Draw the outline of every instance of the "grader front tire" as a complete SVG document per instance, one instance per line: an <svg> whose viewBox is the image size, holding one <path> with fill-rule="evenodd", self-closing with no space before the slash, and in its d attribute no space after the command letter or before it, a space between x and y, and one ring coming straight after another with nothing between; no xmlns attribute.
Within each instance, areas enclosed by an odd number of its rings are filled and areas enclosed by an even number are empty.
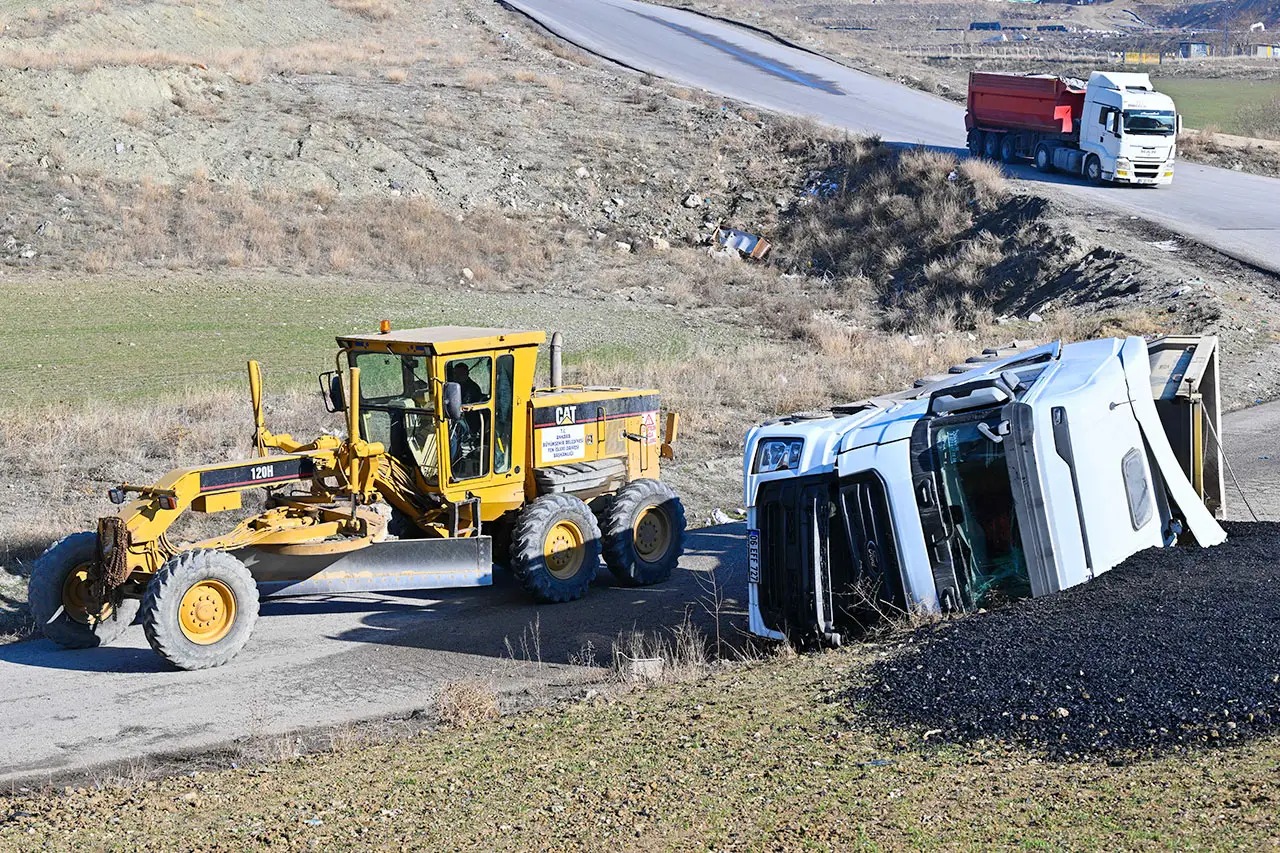
<svg viewBox="0 0 1280 853"><path fill-rule="evenodd" d="M600 530L595 517L588 506L578 498L562 494L540 496L521 510L512 532L510 551L511 568L528 592L539 602L558 603L577 599L585 595L598 570L600 549Z"/></svg>
<svg viewBox="0 0 1280 853"><path fill-rule="evenodd" d="M28 593L29 608L35 621L47 638L66 648L79 649L96 647L110 643L126 630L138 613L140 602L136 599L124 599L118 608L105 607L92 615L87 608L88 590L87 573L97 556L97 533L81 532L66 537L53 545L35 562L29 582Z"/></svg>
<svg viewBox="0 0 1280 853"><path fill-rule="evenodd" d="M670 576L683 552L683 537L687 524L684 509L677 494L664 483L651 479L637 479L618 491L605 516L603 546L605 562L620 583L629 586L645 586L665 582Z"/></svg>
<svg viewBox="0 0 1280 853"><path fill-rule="evenodd" d="M154 650L177 669L194 670L219 666L233 658L248 641L259 611L258 591L252 575L241 562L225 552L210 550L195 550L182 553L166 562L150 583L143 605L143 627L148 641Z"/></svg>

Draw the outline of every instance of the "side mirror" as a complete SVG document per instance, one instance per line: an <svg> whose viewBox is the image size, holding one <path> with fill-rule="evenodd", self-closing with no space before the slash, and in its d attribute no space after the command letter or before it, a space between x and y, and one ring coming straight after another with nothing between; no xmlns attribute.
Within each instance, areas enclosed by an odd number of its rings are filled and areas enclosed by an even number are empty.
<svg viewBox="0 0 1280 853"><path fill-rule="evenodd" d="M443 385L442 400L445 417L450 421L457 421L462 415L462 398L461 387L459 383L450 381Z"/></svg>
<svg viewBox="0 0 1280 853"><path fill-rule="evenodd" d="M1175 134L1179 136L1182 132L1183 128L1182 118L1181 114L1176 114L1176 123Z"/></svg>
<svg viewBox="0 0 1280 853"><path fill-rule="evenodd" d="M345 391L340 374L336 371L330 371L320 374L319 379L320 387L327 411L333 413L346 411Z"/></svg>

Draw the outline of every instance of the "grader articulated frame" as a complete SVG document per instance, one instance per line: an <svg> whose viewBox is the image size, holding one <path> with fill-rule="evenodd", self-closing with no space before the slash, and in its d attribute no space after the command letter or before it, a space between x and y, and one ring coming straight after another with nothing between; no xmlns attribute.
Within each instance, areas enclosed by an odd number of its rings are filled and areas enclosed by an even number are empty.
<svg viewBox="0 0 1280 853"><path fill-rule="evenodd" d="M657 392L560 386L558 335L553 340L552 373L558 387L532 388L540 332L442 327L392 333L385 321L379 334L339 337L338 369L320 377L329 410L345 412L347 437L322 436L308 443L268 430L263 417L261 371L256 361L248 363L256 457L247 460L174 470L153 485L122 484L108 491L111 502L124 505L116 515L100 519L96 532L73 534L46 551L33 570L29 597L33 612L48 636L67 647L95 646L111 641L141 612L144 631L153 648L178 668L195 669L226 663L249 640L260 596L477 586L492 583L495 532L502 544L500 556L538 601L566 601L586 593L602 552L614 576L625 585L665 581L679 558L685 521L678 497L658 479L658 457L671 455L677 419L669 414L664 444L657 445ZM208 513L242 510L244 491L268 489L265 507L218 536L176 546L165 534L187 510ZM374 388L362 388L362 365L372 372Z"/></svg>

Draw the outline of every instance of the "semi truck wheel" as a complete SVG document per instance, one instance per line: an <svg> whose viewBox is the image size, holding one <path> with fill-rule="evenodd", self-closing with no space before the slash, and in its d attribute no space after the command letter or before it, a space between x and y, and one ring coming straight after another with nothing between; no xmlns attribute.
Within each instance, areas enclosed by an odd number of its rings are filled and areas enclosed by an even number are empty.
<svg viewBox="0 0 1280 853"><path fill-rule="evenodd" d="M1008 134L1003 137L1000 146L1000 159L1006 163L1014 163L1018 158L1016 143L1013 135Z"/></svg>
<svg viewBox="0 0 1280 853"><path fill-rule="evenodd" d="M1035 164L1037 169L1044 173L1051 173L1054 169L1052 155L1048 146L1042 144L1037 147L1035 154Z"/></svg>
<svg viewBox="0 0 1280 853"><path fill-rule="evenodd" d="M513 528L510 549L511 568L527 591L539 602L558 603L577 599L585 595L598 569L600 549L600 528L590 508L580 499L563 493L540 496L522 509Z"/></svg>
<svg viewBox="0 0 1280 853"><path fill-rule="evenodd" d="M650 479L637 479L619 491L606 514L603 541L605 562L620 583L630 586L640 586L661 583L669 578L683 552L683 538L686 527L685 513L679 498L666 483Z"/></svg>
<svg viewBox="0 0 1280 853"><path fill-rule="evenodd" d="M969 131L967 147L971 155L977 157L982 156L984 149L984 132L977 129L973 129Z"/></svg>
<svg viewBox="0 0 1280 853"><path fill-rule="evenodd" d="M1085 176L1090 182L1097 183L1102 183L1102 175L1100 161L1097 156L1091 155L1085 160L1084 171Z"/></svg>
<svg viewBox="0 0 1280 853"><path fill-rule="evenodd" d="M1001 148L1003 135L992 132L986 132L984 136L984 154L987 159L994 160L998 159Z"/></svg>
<svg viewBox="0 0 1280 853"><path fill-rule="evenodd" d="M175 667L185 670L203 669L221 665L233 658L248 641L259 611L259 595L253 577L243 563L227 553L214 550L195 550L182 553L167 561L149 584L142 608L144 633L153 649Z"/></svg>
<svg viewBox="0 0 1280 853"><path fill-rule="evenodd" d="M139 599L126 598L114 610L109 603L95 612L90 612L88 574L97 556L97 534L93 532L80 532L67 536L53 545L35 562L29 582L28 600L33 619L49 639L66 648L90 648L108 644L125 631L137 615L140 605Z"/></svg>

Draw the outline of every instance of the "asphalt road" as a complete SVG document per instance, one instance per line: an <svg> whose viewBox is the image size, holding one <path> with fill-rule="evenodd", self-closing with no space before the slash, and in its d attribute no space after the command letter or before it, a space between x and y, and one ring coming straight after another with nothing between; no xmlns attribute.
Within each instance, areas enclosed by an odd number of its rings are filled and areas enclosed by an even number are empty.
<svg viewBox="0 0 1280 853"><path fill-rule="evenodd" d="M480 678L504 693L552 690L609 677L605 669L580 665L589 643L604 666L620 631L663 632L682 623L686 612L708 633L715 626L706 606L713 576L727 595L720 618L726 636L743 636L733 626L745 626L745 559L741 524L692 531L678 573L667 584L641 589L617 588L606 571L584 599L564 605L534 606L505 574L494 587L410 595L358 595L265 601L251 642L229 665L197 672L172 671L149 647L138 624L108 648L65 651L44 638L0 647L0 783L56 781L80 770L163 755L200 755L238 740L266 741L289 732L434 710L440 688L451 682Z"/></svg>
<svg viewBox="0 0 1280 853"><path fill-rule="evenodd" d="M764 36L685 11L628 0L502 0L566 40L626 66L770 109L805 116L858 133L878 133L885 141L961 149L966 145L962 106L847 67ZM1172 186L1157 188L1088 185L1070 176L1043 176L1028 165L1010 170L1021 180L1045 185L1045 192L1146 218L1246 262L1280 274L1280 181L1181 161Z"/></svg>

